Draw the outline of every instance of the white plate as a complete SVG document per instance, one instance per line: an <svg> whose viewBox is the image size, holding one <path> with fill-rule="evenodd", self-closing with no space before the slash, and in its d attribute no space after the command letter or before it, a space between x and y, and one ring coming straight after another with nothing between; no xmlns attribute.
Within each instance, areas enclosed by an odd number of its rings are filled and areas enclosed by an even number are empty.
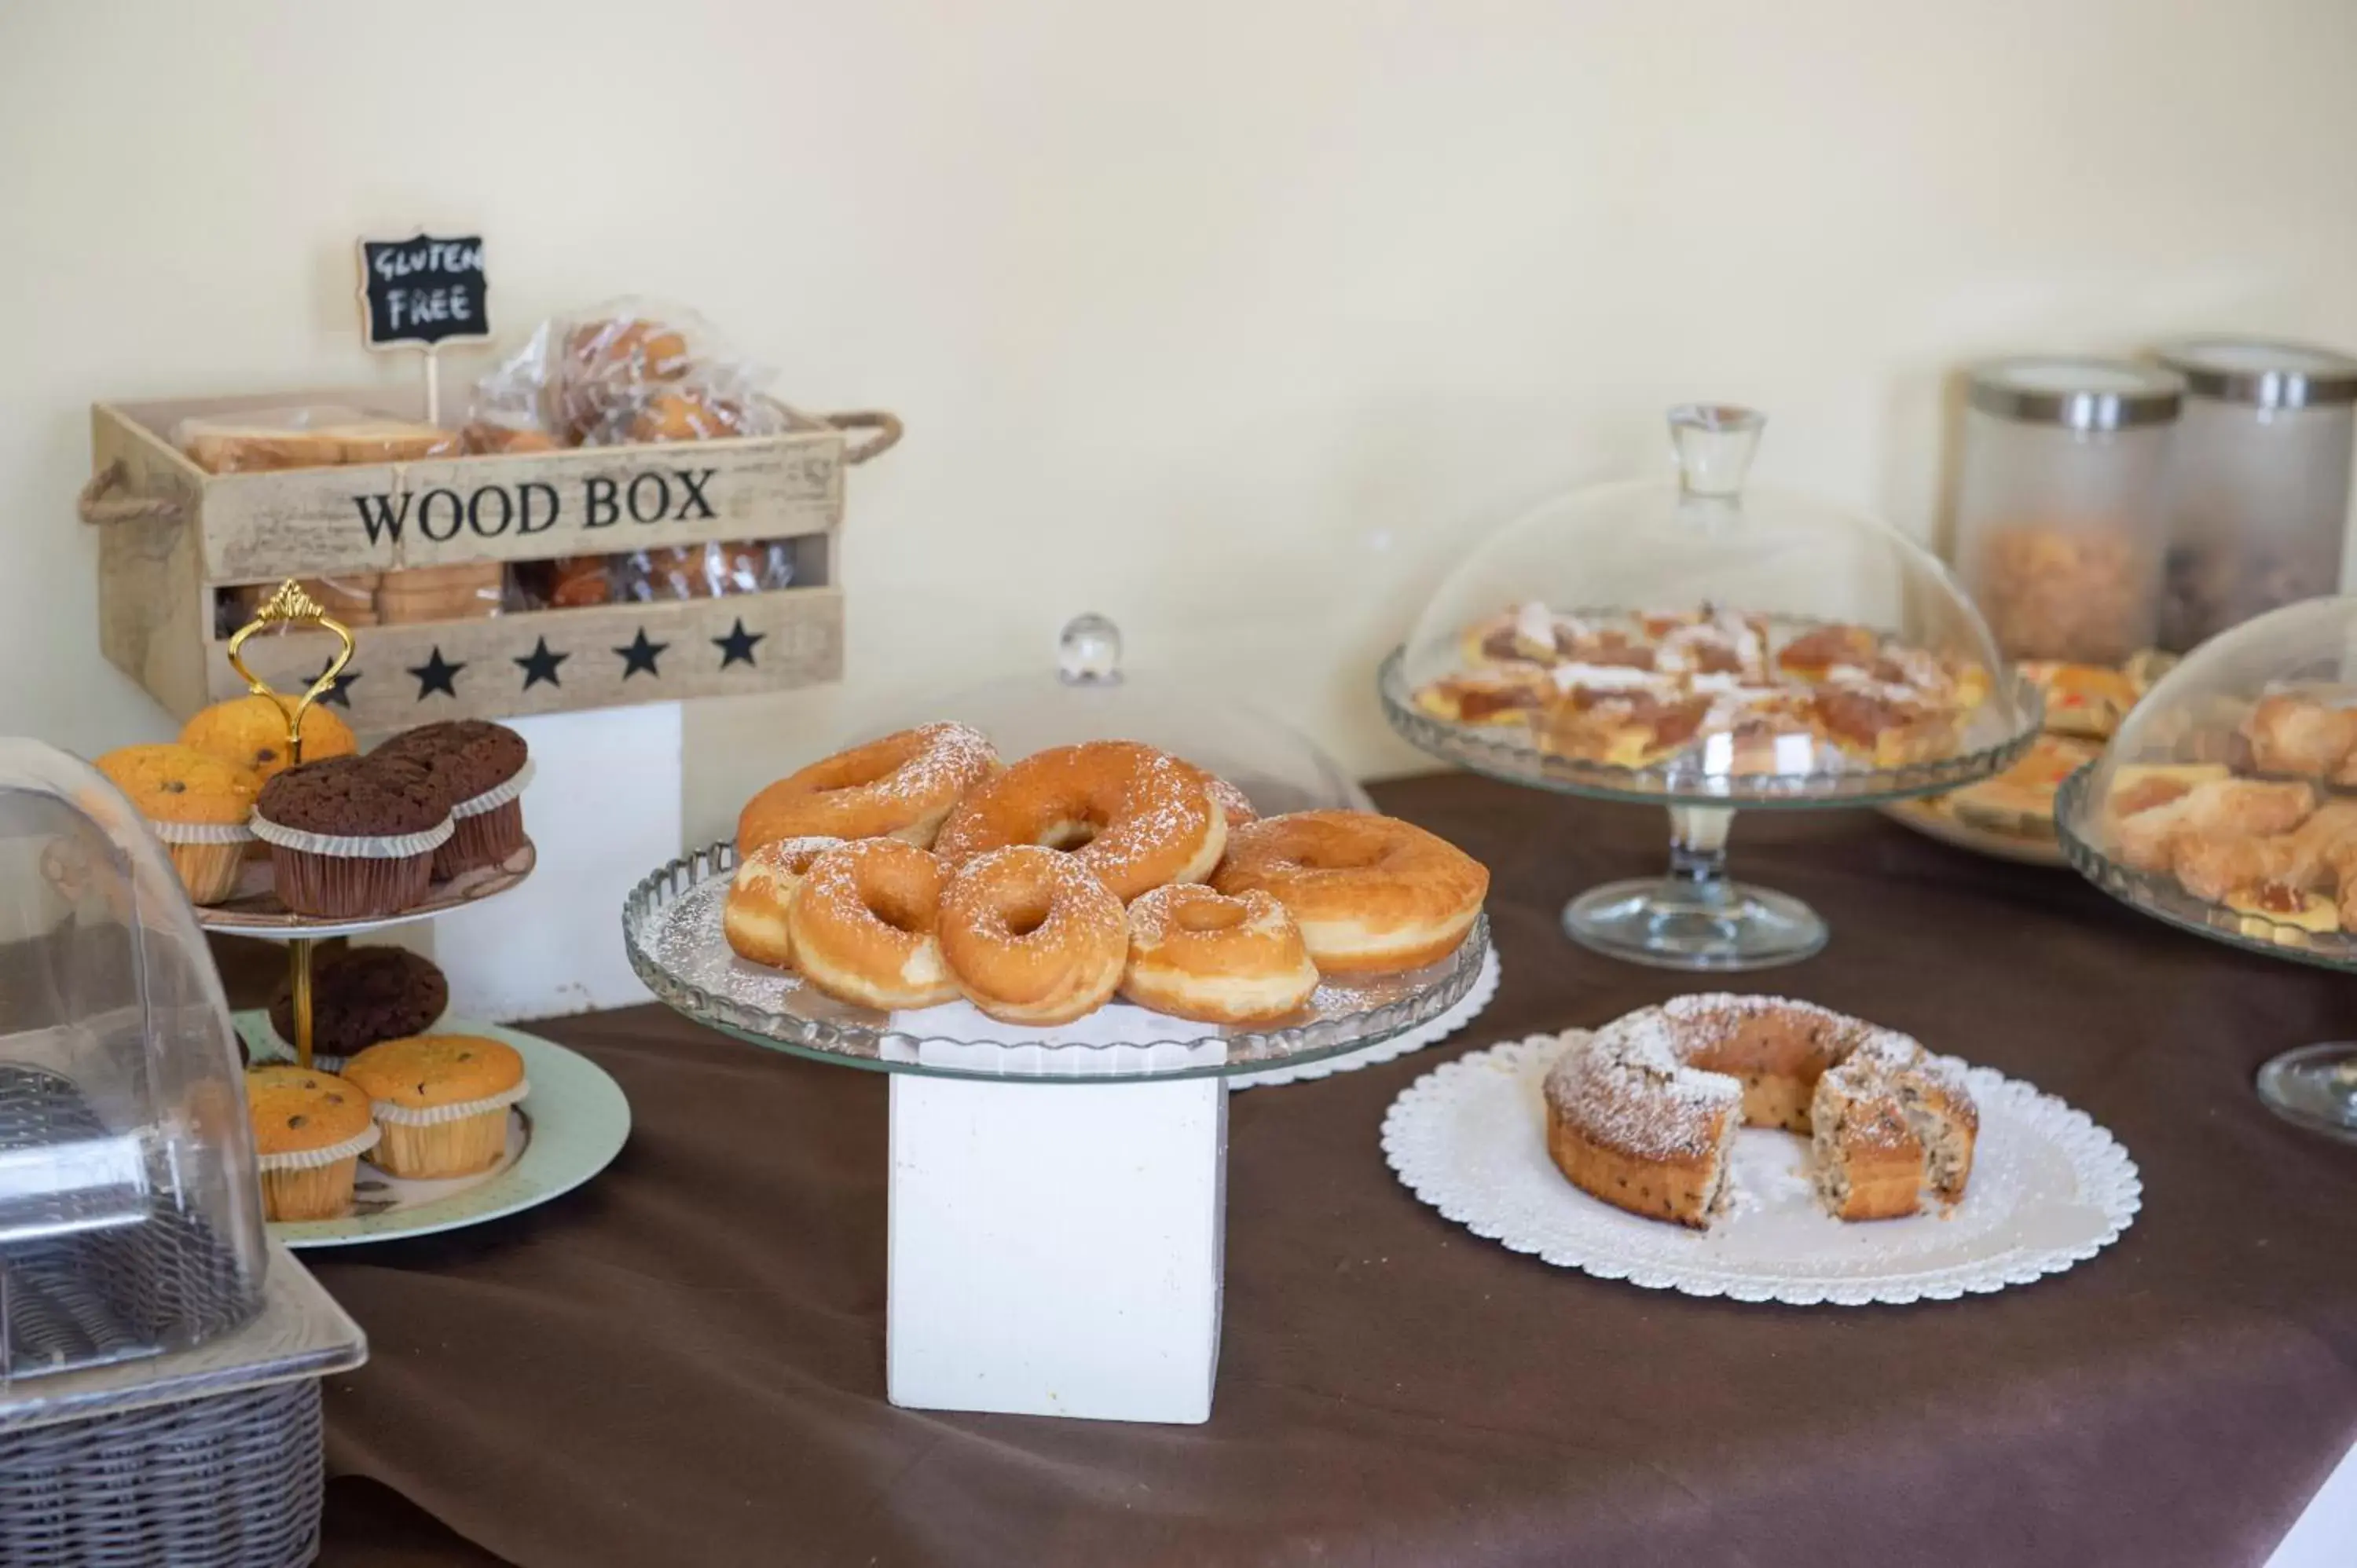
<svg viewBox="0 0 2357 1568"><path fill-rule="evenodd" d="M1232 1090L1282 1085L1319 1079L1389 1061L1433 1045L1462 1029L1493 1000L1500 980L1500 961L1494 946L1484 952L1479 975L1465 998L1430 1023L1404 1032L1391 1039L1367 1048L1304 1063L1233 1075L1226 1079Z"/></svg>
<svg viewBox="0 0 2357 1568"><path fill-rule="evenodd" d="M1419 1079L1393 1103L1383 1126L1383 1145L1392 1167L1416 1196L1478 1234L1554 1264L1646 1287L1746 1301L1811 1305L1902 1304L1994 1291L2063 1271L2116 1240L2140 1208L2140 1178L2124 1148L2083 1113L2020 1081L1961 1063L1982 1117L1967 1197L1949 1212L1860 1224L1839 1223L1818 1208L1805 1174L1806 1141L1783 1132L1746 1129L1737 1138L1735 1210L1705 1233L1636 1217L1588 1197L1563 1178L1546 1154L1542 1079L1566 1041L1543 1035L1471 1053Z"/></svg>
<svg viewBox="0 0 2357 1568"><path fill-rule="evenodd" d="M517 1030L458 1017L445 1017L434 1026L437 1032L475 1034L506 1042L522 1056L531 1095L510 1112L508 1147L500 1164L489 1172L445 1181L409 1181L389 1176L362 1160L356 1191L358 1212L334 1220L271 1223L270 1234L292 1248L341 1246L430 1234L493 1220L549 1201L593 1178L619 1154L629 1135L630 1117L627 1101L610 1076L586 1058L550 1041ZM249 1011L235 1017L255 1062L287 1058L287 1049L272 1030L265 1013Z"/></svg>

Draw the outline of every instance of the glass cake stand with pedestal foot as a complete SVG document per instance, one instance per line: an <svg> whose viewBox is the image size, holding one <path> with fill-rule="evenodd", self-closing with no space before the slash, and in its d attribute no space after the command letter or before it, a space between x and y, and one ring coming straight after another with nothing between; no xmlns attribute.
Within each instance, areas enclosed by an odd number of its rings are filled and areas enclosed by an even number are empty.
<svg viewBox="0 0 2357 1568"><path fill-rule="evenodd" d="M1765 421L1750 409L1690 404L1668 415L1678 480L1597 486L1551 502L1486 540L1450 575L1378 676L1381 699L1393 728L1428 755L1516 785L1668 809L1672 854L1664 876L1605 884L1575 898L1562 915L1565 932L1585 947L1630 961L1701 972L1758 969L1809 958L1829 940L1824 921L1796 897L1728 878L1727 847L1737 811L1869 806L1950 789L2004 769L2035 739L2041 710L2037 690L2006 671L1981 618L1937 558L1880 521L1744 483Z"/></svg>

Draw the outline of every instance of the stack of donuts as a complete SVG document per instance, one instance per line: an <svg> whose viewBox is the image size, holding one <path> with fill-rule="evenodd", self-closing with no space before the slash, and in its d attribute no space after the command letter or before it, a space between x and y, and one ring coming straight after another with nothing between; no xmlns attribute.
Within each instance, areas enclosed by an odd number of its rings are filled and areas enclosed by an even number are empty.
<svg viewBox="0 0 2357 1568"><path fill-rule="evenodd" d="M724 933L734 952L751 962L798 972L808 984L838 1000L890 1012L965 1000L995 1020L1036 1026L1069 1024L1119 996L1155 1012L1214 1025L1274 1025L1302 1011L1323 976L1350 982L1420 968L1457 950L1486 897L1488 871L1449 843L1411 824L1374 813L1323 810L1261 819L1234 785L1168 753L1135 742L1105 741L1053 748L1004 766L985 736L963 724L937 723L898 733L823 759L762 789L744 808L737 829L738 868L724 906Z"/></svg>

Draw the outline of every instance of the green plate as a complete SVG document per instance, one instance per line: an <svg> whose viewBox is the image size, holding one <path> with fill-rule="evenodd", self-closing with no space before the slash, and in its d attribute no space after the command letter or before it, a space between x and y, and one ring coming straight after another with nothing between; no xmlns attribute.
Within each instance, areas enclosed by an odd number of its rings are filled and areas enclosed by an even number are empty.
<svg viewBox="0 0 2357 1568"><path fill-rule="evenodd" d="M435 1024L436 1032L466 1033L504 1041L522 1057L531 1092L511 1113L507 1154L492 1171L448 1181L405 1181L387 1176L363 1162L356 1192L359 1211L336 1220L271 1223L270 1234L293 1249L339 1246L425 1235L483 1223L543 1204L590 1180L608 1165L627 1142L631 1119L625 1096L610 1076L586 1058L547 1039L496 1025L450 1015ZM237 1014L235 1021L255 1062L287 1059L291 1054L260 1010Z"/></svg>

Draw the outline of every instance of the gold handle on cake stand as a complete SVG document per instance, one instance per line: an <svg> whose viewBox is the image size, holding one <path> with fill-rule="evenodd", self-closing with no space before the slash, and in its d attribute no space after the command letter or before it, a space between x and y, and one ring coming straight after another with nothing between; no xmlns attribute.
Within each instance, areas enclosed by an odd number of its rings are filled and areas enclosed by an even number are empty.
<svg viewBox="0 0 2357 1568"><path fill-rule="evenodd" d="M284 580L251 619L230 639L227 659L253 694L268 698L287 715L287 755L289 767L302 762L301 720L314 703L329 691L352 658L357 644L350 629L334 618L294 578ZM320 675L290 707L288 699L252 671L241 657L243 645L258 631L311 628L328 631L340 645ZM288 942L291 998L297 1063L307 1069L313 1061L313 938L295 937Z"/></svg>

